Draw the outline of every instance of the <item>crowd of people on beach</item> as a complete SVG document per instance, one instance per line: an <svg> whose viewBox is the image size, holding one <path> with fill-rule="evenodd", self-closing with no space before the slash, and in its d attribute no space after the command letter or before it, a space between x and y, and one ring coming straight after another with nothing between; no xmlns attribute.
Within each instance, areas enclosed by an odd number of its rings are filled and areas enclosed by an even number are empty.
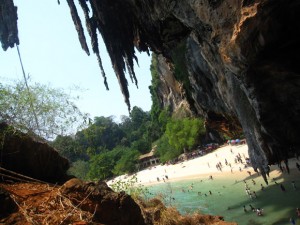
<svg viewBox="0 0 300 225"><path fill-rule="evenodd" d="M264 210L261 208L256 208L251 205L253 204L249 204L250 209L246 207L246 205L243 206L243 211L246 213L250 211L255 212L257 216L263 216L264 214ZM251 191L249 185L246 180L242 180L245 184L245 191L248 197L252 200L259 198L258 197L255 191ZM278 186L282 193L283 192L287 192L287 189L283 183L278 183L276 178L272 178L272 180L274 183L274 184ZM291 184L291 185L294 191L297 191L296 181L292 179ZM300 209L298 208L296 208L296 215L299 220L300 218ZM266 190L264 185L262 184L260 184L260 190L262 191L261 194ZM294 225L296 224L296 221L292 216L289 221L290 221L290 223ZM253 187L255 184L256 186L256 183L254 179L251 179ZM250 178L251 175L251 171L247 171L247 172ZM300 170L297 166L298 163L296 161L296 167L298 168L299 172ZM285 173L285 169L281 170L282 173Z"/></svg>
<svg viewBox="0 0 300 225"><path fill-rule="evenodd" d="M256 178L260 175L259 171L255 171L252 169L250 160L244 151L238 151L238 146L230 146L230 151L223 155L222 152L215 152L210 156L210 160L201 163L203 167L204 165L211 175L207 174L206 178L201 178L200 182L206 183L209 182L213 182L210 190L206 188L202 190L192 183L187 186L180 187L181 192L187 194L185 195L195 194L202 199L213 199L220 195L224 194L222 190L216 189L213 184L219 178L219 174L213 174L217 171L235 173L231 175L241 174L244 179L236 180L236 184L240 184L245 183L241 187L241 191L243 191L243 186L247 197L244 203L239 206L240 209L243 206L242 210L246 213L254 212L258 216L260 217L268 214L268 208L262 203L265 195L270 192L270 187L277 188L280 193L291 193L291 191L298 191L299 181L298 179L285 181L278 177L271 180L269 180L269 184L261 183ZM163 173L162 169L159 174L155 174L153 178L149 178L149 183L155 182L170 184L170 181L174 180L173 174L178 174L179 172L172 168L169 169L165 167ZM190 165L182 161L179 166L180 168L191 169ZM300 166L298 162L295 162L296 168L300 172ZM283 166L280 174L286 174L287 172ZM297 208L297 217L300 218L299 208ZM231 210L237 207L228 206L228 210ZM213 161L217 162L214 169L212 165ZM171 193L170 198L175 199ZM218 187L222 188L222 184ZM233 179L239 179L238 177ZM292 223L294 219L290 221ZM273 180L274 187L272 184Z"/></svg>
<svg viewBox="0 0 300 225"><path fill-rule="evenodd" d="M235 155L234 159L234 163L236 164L240 164L239 169L241 173L244 169L248 169L246 171L249 176L245 179L243 181L245 185L245 192L251 201L256 201L254 200L258 198L258 195L255 190L251 188L258 189L253 187L257 185L255 180L253 179L248 179L252 177L251 176L255 175L250 169L249 165L251 165L249 160L243 153L243 157L239 152ZM259 208L259 207L256 208L251 205L253 204L249 204L250 209L244 205L243 208L244 212L255 212L257 216L263 216L264 212L263 208ZM222 172L222 171L225 165L231 168L231 173L233 173L232 167L233 169L233 167L230 161L225 158L223 158L224 162L224 166L221 161L217 162L216 166L217 170ZM273 177L273 181L277 186L278 184L279 188L282 192L286 192L287 190L283 183L277 183L276 179L274 178ZM203 196L207 197L214 194L213 193L210 189L207 193L203 193L200 191L196 192L198 196ZM193 190L194 186L193 182L187 189L183 188L180 190L184 193L188 193ZM261 194L267 190L265 186L261 183L258 187L263 192L259 193ZM297 190L296 182L292 181L291 183L294 190ZM165 182L168 180L168 176L163 176L162 180ZM213 180L213 176L209 174L208 180ZM235 154L231 147L230 152L232 153L230 154ZM218 158L219 157L216 152L214 157ZM300 170L300 164L298 167L296 163L296 167ZM208 161L207 164L210 169L210 165ZM157 181L160 181L159 177L157 177ZM260 175L259 174L259 172L256 172L256 175ZM285 170L283 169L282 174ZM230 207L227 208L230 209Z"/></svg>

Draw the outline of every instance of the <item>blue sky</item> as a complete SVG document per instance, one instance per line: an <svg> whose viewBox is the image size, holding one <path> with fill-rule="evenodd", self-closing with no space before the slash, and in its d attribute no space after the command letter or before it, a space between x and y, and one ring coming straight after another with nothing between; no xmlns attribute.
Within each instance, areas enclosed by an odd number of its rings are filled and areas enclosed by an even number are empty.
<svg viewBox="0 0 300 225"><path fill-rule="evenodd" d="M122 114L128 116L128 111L117 80L112 68L109 57L106 52L106 49L101 39L100 51L110 90L106 91L96 57L93 53L89 56L82 50L78 40L77 33L73 24L67 3L63 0L59 6L56 0L14 0L15 5L18 7L18 23L21 55L26 74L30 75L32 81L51 85L53 87L63 88L67 89L79 86L83 91L72 94L81 96L77 104L82 111L90 114L92 118L96 116L116 116L117 121ZM131 106L136 106L140 107L145 111L149 111L152 104L148 86L151 84L150 65L150 57L145 53L140 54L136 52L139 59L139 68L136 64L135 69L139 84L139 89L131 82L128 75ZM22 79L22 73L16 47L6 51L0 50L0 79ZM91 53L90 40L87 32L85 34ZM78 6L78 12L81 13L81 8Z"/></svg>

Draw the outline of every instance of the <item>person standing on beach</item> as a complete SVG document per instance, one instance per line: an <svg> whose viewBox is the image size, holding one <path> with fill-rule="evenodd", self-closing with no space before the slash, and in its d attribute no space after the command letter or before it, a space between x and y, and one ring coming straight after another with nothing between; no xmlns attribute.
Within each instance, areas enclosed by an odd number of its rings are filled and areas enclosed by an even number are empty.
<svg viewBox="0 0 300 225"><path fill-rule="evenodd" d="M253 194L256 199L257 197L255 190L254 192L253 190Z"/></svg>
<svg viewBox="0 0 300 225"><path fill-rule="evenodd" d="M290 218L290 223L293 225L297 224L296 223L294 219L295 218Z"/></svg>
<svg viewBox="0 0 300 225"><path fill-rule="evenodd" d="M286 191L285 187L281 184L280 183L280 187L283 193L284 192Z"/></svg>
<svg viewBox="0 0 300 225"><path fill-rule="evenodd" d="M295 190L297 190L297 188L295 184L295 181L293 181L291 182L294 189Z"/></svg>
<svg viewBox="0 0 300 225"><path fill-rule="evenodd" d="M300 219L300 209L298 208L296 208L296 213L298 218Z"/></svg>
<svg viewBox="0 0 300 225"><path fill-rule="evenodd" d="M252 211L255 212L255 209L251 204L249 205Z"/></svg>

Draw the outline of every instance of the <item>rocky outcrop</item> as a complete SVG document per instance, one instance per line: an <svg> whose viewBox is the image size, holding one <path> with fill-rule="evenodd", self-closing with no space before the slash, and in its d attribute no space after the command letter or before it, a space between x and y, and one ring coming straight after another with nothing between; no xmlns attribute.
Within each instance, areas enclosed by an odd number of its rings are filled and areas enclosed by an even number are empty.
<svg viewBox="0 0 300 225"><path fill-rule="evenodd" d="M75 178L70 180L63 185L61 189L61 193L72 201L74 205L78 205L82 210L90 212L94 214L93 219L96 222L112 225L130 225L134 224L139 225L146 225L139 206L135 202L131 197L123 192L118 193L113 191L108 187L106 183L102 182L94 183L85 183Z"/></svg>
<svg viewBox="0 0 300 225"><path fill-rule="evenodd" d="M297 1L227 1L185 0L183 1L161 1L152 5L151 14L152 18L151 22L155 22L155 18L165 19L171 17L190 31L188 37L182 35L179 41L174 39L157 39L163 41L163 48L158 52L155 48L151 48L169 60L169 67L172 68L172 62L176 63L171 53L184 40L186 44L185 57L190 87L183 86L183 91L174 92L173 98L169 95L168 102L180 102L179 96L188 101L195 113L206 117L208 127L222 131L228 131L229 134L242 128L247 140L249 148L249 153L254 168L260 170L265 178L268 173L268 164L279 163L283 160L287 163L287 159L295 154L299 154L300 143L297 137L297 128L300 124L299 114L300 104L298 97L300 93L299 85L300 81L299 70L296 65L299 60L299 43L297 35L300 5ZM162 72L161 78L163 84L165 74L170 73ZM150 1L143 1L144 4L149 6ZM163 91L161 97L169 92ZM142 19L142 23L149 24ZM172 37L172 32L169 33L164 29Z"/></svg>
<svg viewBox="0 0 300 225"><path fill-rule="evenodd" d="M264 178L268 173L268 164L279 163L283 160L287 163L288 158L300 150L300 142L298 136L298 128L300 124L300 79L298 66L300 45L297 31L299 30L300 5L298 0L187 0L163 0L159 1L145 0L104 0L98 1L90 0L91 17L85 0L80 0L81 6L85 13L88 29L92 38L93 51L99 56L97 45L96 30L100 32L106 45L127 104L130 109L129 100L129 95L124 71L127 65L132 80L136 82L132 63L135 58L135 49L148 52L150 50L165 58L171 69L175 61L172 52L184 41L186 47L184 52L187 71L186 76L189 81L189 85L183 84L182 88L164 88L168 93L168 98L161 97L178 106L181 93L195 113L207 117L208 125L212 124L217 129L236 127L242 127L249 147L249 153L253 167L260 170ZM68 0L74 21L82 44L85 40L81 31L77 10L71 0ZM209 123L218 117L219 123ZM184 91L175 93L176 89ZM174 95L173 101L170 94ZM176 82L171 82L176 86Z"/></svg>
<svg viewBox="0 0 300 225"><path fill-rule="evenodd" d="M188 225L197 224L210 225L214 224L225 225L235 225L237 223L225 222L221 216L203 215L198 213L186 215L181 215L175 208L168 208L158 199L152 199L148 201L134 200L128 195L122 192L118 193L114 192L103 182L95 183L89 182L89 183L76 179L71 179L61 186L37 183L0 183L0 224L11 225L51 224L52 225L65 225L69 224L76 225L136 225L148 225L167 224L180 225L184 224Z"/></svg>
<svg viewBox="0 0 300 225"><path fill-rule="evenodd" d="M7 172L6 170L13 171L20 174L43 181L55 183L59 182L63 182L70 177L66 173L69 167L69 161L58 154L58 152L51 147L45 142L35 140L31 137L23 133L4 123L0 123L0 128L0 178L2 174L4 180L9 180L14 179L15 175ZM22 180L27 178L16 177L16 181Z"/></svg>
<svg viewBox="0 0 300 225"><path fill-rule="evenodd" d="M172 64L165 59L162 55L157 55L159 56L154 55L156 61L157 61L156 65L156 69L160 77L160 81L158 86L156 92L159 98L160 108L169 108L175 114L180 114L176 117L181 117L191 116L193 113L190 105L185 96L185 93L182 82L178 81L174 76L174 68Z"/></svg>
<svg viewBox="0 0 300 225"><path fill-rule="evenodd" d="M0 219L1 219L8 216L10 214L16 212L18 208L16 203L13 200L8 192L4 189L0 187L0 203L1 201L0 208Z"/></svg>
<svg viewBox="0 0 300 225"><path fill-rule="evenodd" d="M18 17L17 16L17 7L15 7L13 1L11 0L2 0L0 3L0 42L2 43L2 47L5 51L8 47L12 47L16 44L19 44L18 34L17 21Z"/></svg>

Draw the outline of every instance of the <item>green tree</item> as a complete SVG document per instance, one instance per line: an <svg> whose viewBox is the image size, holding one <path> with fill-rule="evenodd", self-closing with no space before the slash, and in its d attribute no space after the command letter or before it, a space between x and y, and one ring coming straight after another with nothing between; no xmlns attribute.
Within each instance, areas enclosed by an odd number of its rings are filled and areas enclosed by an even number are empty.
<svg viewBox="0 0 300 225"><path fill-rule="evenodd" d="M152 139L151 136L151 119L149 113L145 112L140 108L135 106L132 110L129 118L124 116L122 117L122 121L119 125L123 132L125 136L126 137L121 140L123 141L121 142L125 144L125 146L129 146L133 149L135 149L142 153L148 152L151 148Z"/></svg>
<svg viewBox="0 0 300 225"><path fill-rule="evenodd" d="M74 161L71 165L70 169L68 170L68 174L73 175L78 178L83 180L87 180L87 174L89 170L89 163L86 161L80 160Z"/></svg>
<svg viewBox="0 0 300 225"><path fill-rule="evenodd" d="M131 173L135 171L136 169L136 165L138 160L138 156L141 154L136 150L135 150L127 148L128 149L124 149L124 150L120 159L119 159L114 167L113 173L116 175L119 175L127 173Z"/></svg>
<svg viewBox="0 0 300 225"><path fill-rule="evenodd" d="M4 121L11 124L22 131L38 135L46 139L52 139L57 135L63 135L75 132L80 127L84 126L88 118L87 114L82 114L73 101L75 99L63 91L65 90L52 88L50 86L37 83L30 85L30 91L27 90L23 82L16 81L11 84L0 84L0 120Z"/></svg>
<svg viewBox="0 0 300 225"><path fill-rule="evenodd" d="M112 157L108 154L107 153L103 153L101 154L95 155L90 159L89 164L90 162L90 167L89 171L87 175L89 179L92 179L103 180L112 176L113 175L112 170L114 166L114 161Z"/></svg>
<svg viewBox="0 0 300 225"><path fill-rule="evenodd" d="M181 150L176 149L172 146L170 145L168 137L164 134L157 142L156 154L155 152L155 154L159 156L161 162L164 163L168 161L172 160L176 158L181 154Z"/></svg>
<svg viewBox="0 0 300 225"><path fill-rule="evenodd" d="M119 144L122 139L123 139L124 135L123 131L120 129L119 125L114 122L112 117L106 117L100 116L102 117L95 117L94 122L89 125L89 127L81 131L81 134L76 135L78 138L79 143L81 144L84 149L89 149L89 153L92 154L96 154L100 153L101 149L106 149L111 150Z"/></svg>
<svg viewBox="0 0 300 225"><path fill-rule="evenodd" d="M189 149L195 145L198 138L201 133L202 135L205 131L203 120L198 118L186 118L178 120L173 120L168 123L166 129L166 134L169 140L170 145L174 147L176 150L180 150L180 151Z"/></svg>
<svg viewBox="0 0 300 225"><path fill-rule="evenodd" d="M64 136L58 135L55 139L54 141L50 142L50 145L56 149L59 153L59 154L68 159L72 162L74 162L80 159L87 159L87 156L82 150L79 146L76 140L71 136Z"/></svg>

